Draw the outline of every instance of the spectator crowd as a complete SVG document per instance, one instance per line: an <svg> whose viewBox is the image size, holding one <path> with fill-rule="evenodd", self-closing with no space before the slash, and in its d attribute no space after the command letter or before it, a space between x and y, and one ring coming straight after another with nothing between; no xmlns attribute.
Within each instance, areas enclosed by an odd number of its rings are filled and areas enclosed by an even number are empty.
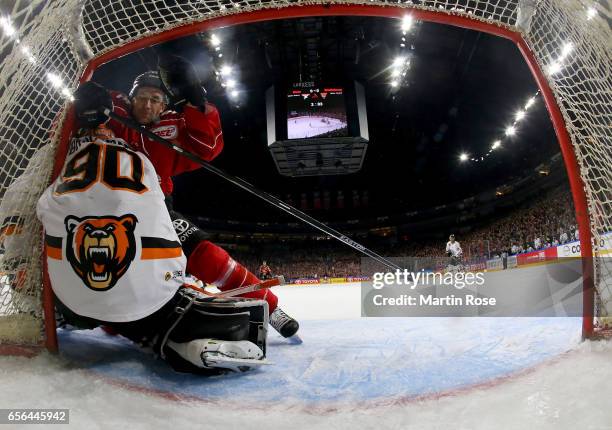
<svg viewBox="0 0 612 430"><path fill-rule="evenodd" d="M497 220L491 220L487 223L466 233L450 232L455 234L463 249L465 259L471 262L483 261L490 258L523 253L558 245L579 239L571 195L567 190L557 189L526 206L516 209L509 215ZM235 257L255 273L263 259L267 261L274 274L284 275L288 279L359 276L367 274L361 272L361 255L347 247L343 247L331 241L314 241L279 244L258 247L257 251L235 251ZM375 251L382 255L393 257L445 257L445 241L436 239L419 242L400 242Z"/></svg>

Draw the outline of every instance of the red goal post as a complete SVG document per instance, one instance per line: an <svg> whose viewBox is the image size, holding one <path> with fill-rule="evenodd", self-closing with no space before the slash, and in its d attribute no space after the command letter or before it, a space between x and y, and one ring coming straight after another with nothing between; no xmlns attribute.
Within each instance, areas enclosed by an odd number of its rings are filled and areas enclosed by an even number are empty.
<svg viewBox="0 0 612 430"><path fill-rule="evenodd" d="M349 15L401 18L407 14L418 20L469 28L513 40L530 68L543 96L556 133L567 170L575 206L582 250L584 305L583 333L586 338L595 335L594 321L612 314L612 259L601 254L598 245L603 235L612 230L612 152L610 125L612 121L612 83L609 12L591 1L527 0L502 0L326 1L254 0L234 1L186 0L174 3L158 2L86 0L28 1L16 0L11 10L0 10L3 17L0 44L0 209L4 230L12 221L19 236L2 235L7 241L0 271L3 275L0 285L0 352L27 352L43 345L52 350L57 347L52 302L42 256L41 228L34 212L36 201L53 175L57 174L67 151L67 143L72 127L68 98L79 82L86 81L101 64L153 44L220 27L261 21L312 16ZM549 67L561 54L569 42L573 49L558 72L551 73ZM34 177L27 189L16 192L11 186L28 175ZM21 245L11 249L10 239L17 239Z"/></svg>

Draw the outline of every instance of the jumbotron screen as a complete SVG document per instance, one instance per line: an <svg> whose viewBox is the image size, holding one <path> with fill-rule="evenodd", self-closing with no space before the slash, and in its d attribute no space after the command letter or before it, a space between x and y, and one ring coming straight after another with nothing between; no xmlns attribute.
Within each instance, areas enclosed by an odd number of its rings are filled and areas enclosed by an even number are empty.
<svg viewBox="0 0 612 430"><path fill-rule="evenodd" d="M313 83L306 83L293 86L288 92L287 103L287 125L288 139L336 137L348 137L348 128L345 97L343 88L338 86L319 86Z"/></svg>

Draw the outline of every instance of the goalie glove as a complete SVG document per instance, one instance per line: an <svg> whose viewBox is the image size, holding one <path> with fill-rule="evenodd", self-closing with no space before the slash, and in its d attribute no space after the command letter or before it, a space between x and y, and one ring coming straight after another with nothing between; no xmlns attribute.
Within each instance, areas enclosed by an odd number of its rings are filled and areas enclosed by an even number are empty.
<svg viewBox="0 0 612 430"><path fill-rule="evenodd" d="M102 86L94 82L88 81L81 85L74 94L74 107L79 127L94 128L101 124L105 123L109 118L99 110L103 108L113 109L112 97L108 91Z"/></svg>
<svg viewBox="0 0 612 430"><path fill-rule="evenodd" d="M180 105L188 102L197 107L204 109L206 101L206 91L202 85L196 71L195 66L183 57L172 55L160 56L158 65L159 75L167 93L171 96L173 105Z"/></svg>

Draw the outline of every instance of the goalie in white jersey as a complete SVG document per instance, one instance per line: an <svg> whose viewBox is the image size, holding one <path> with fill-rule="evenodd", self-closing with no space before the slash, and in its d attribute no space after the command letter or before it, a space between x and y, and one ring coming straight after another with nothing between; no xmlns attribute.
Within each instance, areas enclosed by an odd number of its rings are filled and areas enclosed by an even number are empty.
<svg viewBox="0 0 612 430"><path fill-rule="evenodd" d="M123 140L114 138L110 130L100 126L95 131L89 130L71 141L62 173L45 192L38 202L37 213L45 228L45 249L49 274L58 309L70 324L91 328L102 324L139 343L152 347L177 370L188 371L215 368L243 369L265 363L265 339L268 313L266 301L245 299L231 300L210 299L184 286L186 259L166 207L156 172L146 156L129 148Z"/></svg>

